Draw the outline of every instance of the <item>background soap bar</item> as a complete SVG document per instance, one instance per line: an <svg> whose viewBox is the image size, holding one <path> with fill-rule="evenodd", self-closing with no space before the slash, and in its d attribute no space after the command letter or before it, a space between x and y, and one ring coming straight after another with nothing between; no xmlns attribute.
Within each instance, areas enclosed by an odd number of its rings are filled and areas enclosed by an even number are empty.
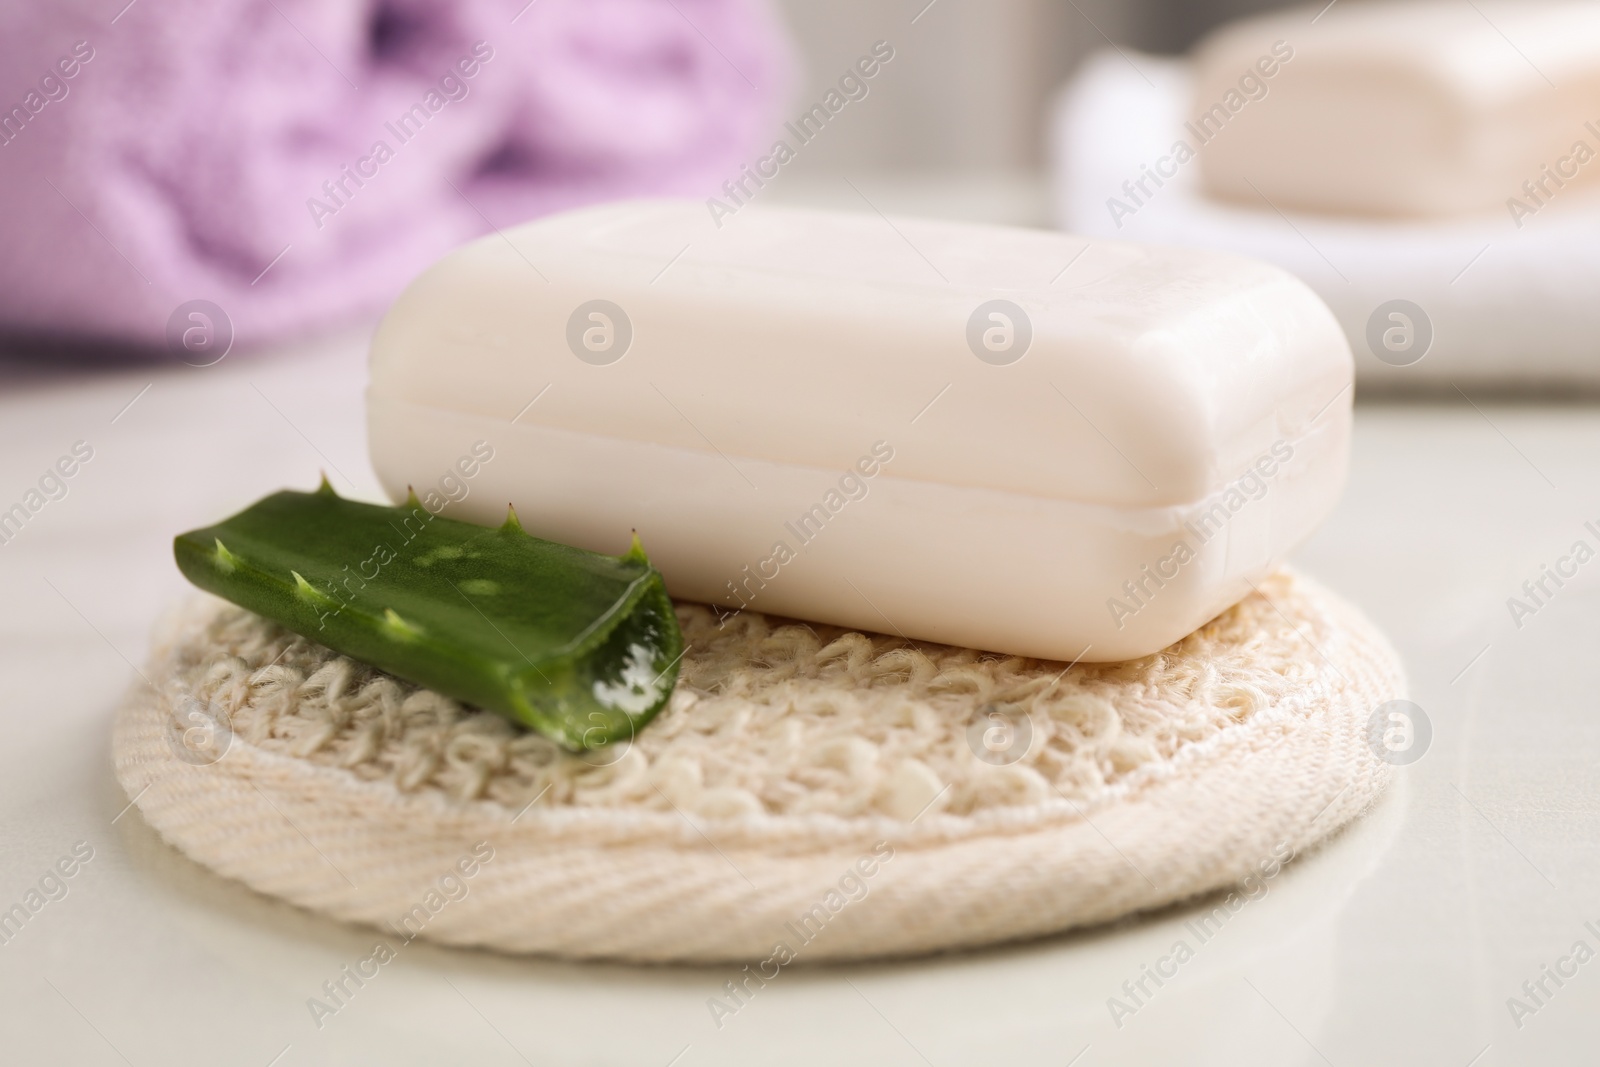
<svg viewBox="0 0 1600 1067"><path fill-rule="evenodd" d="M1319 0L1314 5L1226 26L1198 46L1190 132L1208 193L1257 206L1382 216L1431 216L1506 208L1508 198L1534 196L1533 207L1569 186L1591 184L1600 172L1594 157L1600 146L1600 4L1533 0L1419 0L1346 2L1327 7ZM1589 146L1582 161L1571 158L1579 141ZM1545 179L1545 166L1561 173Z"/></svg>
<svg viewBox="0 0 1600 1067"><path fill-rule="evenodd" d="M1119 659L1159 650L1237 600L1326 515L1342 484L1348 441L1351 353L1330 311L1301 283L1278 269L1232 256L1095 241L1053 233L748 206L717 224L700 202L630 202L546 219L464 247L428 271L397 302L374 338L369 413L373 464L391 495L438 486L452 516L497 523L511 500L531 533L587 548L620 553L634 527L676 596L931 640L1056 659ZM459 462L481 440L493 454L466 478Z"/></svg>

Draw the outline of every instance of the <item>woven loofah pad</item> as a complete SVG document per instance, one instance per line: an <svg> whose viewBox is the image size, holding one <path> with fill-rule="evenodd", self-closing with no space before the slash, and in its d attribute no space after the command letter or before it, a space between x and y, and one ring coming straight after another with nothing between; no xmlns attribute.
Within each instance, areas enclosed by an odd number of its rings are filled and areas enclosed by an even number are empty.
<svg viewBox="0 0 1600 1067"><path fill-rule="evenodd" d="M392 678L213 598L198 598L167 624L148 672L160 691L138 686L117 718L113 750L120 783L167 841L215 871L312 909L411 936L512 951L639 960L771 960L777 947L812 960L914 953L1040 935L1152 908L1236 882L1287 849L1301 850L1358 814L1383 788L1390 768L1367 745L1366 723L1376 705L1405 695L1395 652L1361 615L1305 578L1280 571L1250 597L1163 653L1126 663L1068 665L1005 657L745 614L721 621L703 605L678 606L689 649L671 706L633 742L579 757L487 714Z"/></svg>

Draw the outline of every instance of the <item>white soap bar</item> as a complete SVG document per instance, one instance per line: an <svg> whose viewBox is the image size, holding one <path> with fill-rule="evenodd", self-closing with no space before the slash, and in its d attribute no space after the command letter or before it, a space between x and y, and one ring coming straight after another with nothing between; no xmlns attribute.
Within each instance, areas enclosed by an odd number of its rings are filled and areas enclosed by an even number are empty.
<svg viewBox="0 0 1600 1067"><path fill-rule="evenodd" d="M1337 321L1310 289L1280 269L1234 256L1082 239L1057 233L747 205L718 226L703 203L644 200L571 212L482 239L453 253L413 282L384 320L373 342L369 410L372 463L395 500L414 485L428 506L479 523L499 523L509 500L529 532L597 551L622 553L634 528L677 597L989 650L1070 661L1132 658L1165 647L1238 600L1327 514L1342 486L1347 457L1352 359Z"/></svg>
<svg viewBox="0 0 1600 1067"><path fill-rule="evenodd" d="M1204 185L1210 194L1259 207L1379 216L1432 216L1500 209L1515 197L1535 209L1570 186L1590 184L1600 172L1600 3L1529 0L1353 0L1328 7L1320 0L1310 6L1229 25L1202 42L1195 54L1196 83L1185 139L1197 151Z"/></svg>

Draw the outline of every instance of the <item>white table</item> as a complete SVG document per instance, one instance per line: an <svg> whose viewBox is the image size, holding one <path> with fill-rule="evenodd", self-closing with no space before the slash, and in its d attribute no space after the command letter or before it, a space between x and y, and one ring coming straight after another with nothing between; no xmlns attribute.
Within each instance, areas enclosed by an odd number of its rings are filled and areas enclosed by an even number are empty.
<svg viewBox="0 0 1600 1067"><path fill-rule="evenodd" d="M549 1064L1054 1064L1491 1065L1595 1062L1600 1041L1600 961L1588 962L1517 1028L1506 1002L1581 939L1600 951L1600 889L1599 561L1590 564L1518 630L1505 601L1582 537L1584 519L1600 519L1600 408L1449 404L1358 406L1354 467L1342 506L1296 561L1366 609L1398 643L1435 732L1432 747L1366 820L1281 875L1119 1030L1105 1001L1171 944L1188 912L1181 910L1105 930L971 955L863 967L791 968L719 1031L705 1006L733 969L595 967L412 945L319 1030L305 1003L329 977L369 952L375 935L306 914L207 873L159 842L113 780L107 750L112 711L142 663L152 619L186 589L171 561L170 539L284 485L311 488L324 468L342 491L378 497L363 445L361 333L273 354L233 356L205 370L176 365L44 372L0 365L0 510L10 505L80 439L95 455L0 553L0 909L9 908L79 841L95 854L0 952L0 1061L21 1064Z"/></svg>

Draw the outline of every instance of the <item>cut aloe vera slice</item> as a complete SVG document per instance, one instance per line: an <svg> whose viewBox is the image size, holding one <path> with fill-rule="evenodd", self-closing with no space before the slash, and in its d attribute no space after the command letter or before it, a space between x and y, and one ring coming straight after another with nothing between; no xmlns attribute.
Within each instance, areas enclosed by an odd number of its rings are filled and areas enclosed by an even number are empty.
<svg viewBox="0 0 1600 1067"><path fill-rule="evenodd" d="M325 483L314 494L283 490L218 524L177 536L174 546L177 565L192 583L346 655L456 699L500 713L573 749L591 749L630 738L661 709L674 687L683 638L660 573L650 564L636 538L627 554L613 558L526 534L511 511L504 526L489 528L432 515L414 497L403 507L383 507L342 499Z"/></svg>

